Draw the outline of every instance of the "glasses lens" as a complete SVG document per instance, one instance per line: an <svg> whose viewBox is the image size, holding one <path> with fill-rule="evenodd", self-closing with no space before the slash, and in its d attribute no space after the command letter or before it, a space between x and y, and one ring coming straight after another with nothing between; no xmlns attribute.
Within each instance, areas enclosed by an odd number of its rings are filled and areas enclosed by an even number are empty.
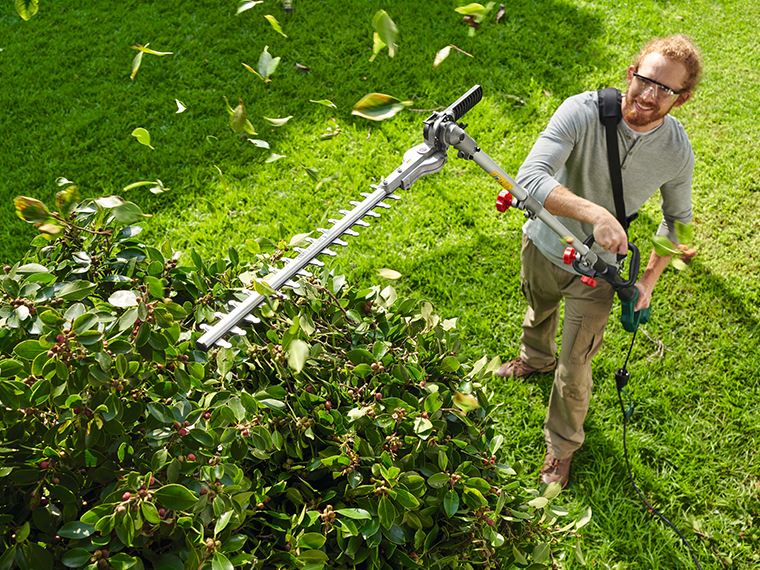
<svg viewBox="0 0 760 570"><path fill-rule="evenodd" d="M664 100L676 94L670 88L664 87L642 76L636 75L635 79L637 82L640 93L642 95L651 88L652 97L655 99Z"/></svg>

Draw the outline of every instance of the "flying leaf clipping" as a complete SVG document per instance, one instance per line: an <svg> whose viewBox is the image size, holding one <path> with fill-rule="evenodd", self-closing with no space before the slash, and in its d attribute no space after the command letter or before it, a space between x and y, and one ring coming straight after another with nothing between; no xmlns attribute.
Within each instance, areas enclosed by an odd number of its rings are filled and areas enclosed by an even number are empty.
<svg viewBox="0 0 760 570"><path fill-rule="evenodd" d="M381 121L392 117L406 107L412 105L412 101L402 101L389 95L378 93L371 93L366 95L353 106L352 114L376 121Z"/></svg>
<svg viewBox="0 0 760 570"><path fill-rule="evenodd" d="M274 118L262 117L271 124L276 127L279 127L284 125L293 117L292 115L287 117L281 118Z"/></svg>
<svg viewBox="0 0 760 570"><path fill-rule="evenodd" d="M472 55L462 50L454 45L448 45L440 50L436 55L433 65L433 69L436 69L450 54L451 48L461 53L470 57L474 57Z"/></svg>
<svg viewBox="0 0 760 570"><path fill-rule="evenodd" d="M230 125L233 131L237 134L245 132L251 135L255 135L256 133L248 118L247 112L242 102L242 99L239 99L239 105L230 113ZM229 111L229 104L227 103Z"/></svg>
<svg viewBox="0 0 760 570"><path fill-rule="evenodd" d="M174 52L160 52L150 49L147 47L149 44L144 45L146 46L138 45L131 48L136 49L142 52L150 54L159 56L168 55L172 55Z"/></svg>
<svg viewBox="0 0 760 570"><path fill-rule="evenodd" d="M148 48L149 43L144 45L130 46L134 49L138 50L138 53L133 60L132 65L132 72L130 76L131 81L132 79L133 81L141 65L143 54L147 53L149 54L161 56L166 55L172 55L174 52L159 52Z"/></svg>
<svg viewBox="0 0 760 570"><path fill-rule="evenodd" d="M382 268L377 271L378 276L388 279L392 280L396 280L402 278L402 274L397 271L390 269L386 268Z"/></svg>
<svg viewBox="0 0 760 570"><path fill-rule="evenodd" d="M275 17L271 15L265 15L265 17L275 31L281 34L284 38L288 37L283 31L281 26Z"/></svg>
<svg viewBox="0 0 760 570"><path fill-rule="evenodd" d="M38 4L38 0L15 0L15 6L16 10L20 17L26 21L27 21L37 13L39 7Z"/></svg>
<svg viewBox="0 0 760 570"><path fill-rule="evenodd" d="M240 4L237 10L236 15L238 15L243 12L252 8L258 4L263 3L263 0L253 1L247 0L243 0Z"/></svg>
<svg viewBox="0 0 760 570"><path fill-rule="evenodd" d="M132 135L137 138L138 142L150 148L155 150L150 143L151 141L149 132L145 128L140 127L133 130Z"/></svg>
<svg viewBox="0 0 760 570"><path fill-rule="evenodd" d="M465 412L469 412L479 408L480 406L476 398L470 394L464 394L460 392L457 392L453 395L452 400L455 406Z"/></svg>
<svg viewBox="0 0 760 570"><path fill-rule="evenodd" d="M132 64L132 71L130 77L133 81L141 65L142 59L145 52L139 51L134 58Z"/></svg>
<svg viewBox="0 0 760 570"><path fill-rule="evenodd" d="M275 161L286 157L286 155L281 155L274 153L273 153L263 162L268 163L270 163Z"/></svg>
<svg viewBox="0 0 760 570"><path fill-rule="evenodd" d="M397 44L398 30L395 24L385 10L379 10L373 18L372 24L376 35L375 46L378 38L383 45L376 51L379 51L382 47L387 46L389 51L389 57L393 58L397 52L398 46ZM375 58L377 52L373 54L370 61Z"/></svg>
<svg viewBox="0 0 760 570"><path fill-rule="evenodd" d="M16 210L16 214L23 220L30 223L41 223L49 218L49 213L45 204L37 199L21 196L14 199L14 203Z"/></svg>
<svg viewBox="0 0 760 570"><path fill-rule="evenodd" d="M267 141L256 139L248 139L248 142L253 143L255 147L269 149L270 147L269 143Z"/></svg>
<svg viewBox="0 0 760 570"><path fill-rule="evenodd" d="M178 114L183 112L186 110L186 106L180 101L177 99L175 99L178 109L176 112Z"/></svg>
<svg viewBox="0 0 760 570"><path fill-rule="evenodd" d="M335 104L331 101L327 100L310 100L310 102L315 103L329 107L336 108L337 108Z"/></svg>

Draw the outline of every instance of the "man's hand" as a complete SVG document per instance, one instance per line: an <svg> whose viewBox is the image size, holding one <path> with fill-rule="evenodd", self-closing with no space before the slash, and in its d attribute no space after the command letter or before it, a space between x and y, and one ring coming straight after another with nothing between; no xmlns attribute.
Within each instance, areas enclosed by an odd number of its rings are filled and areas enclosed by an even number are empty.
<svg viewBox="0 0 760 570"><path fill-rule="evenodd" d="M651 287L645 282L640 281L635 283L635 285L639 292L639 294L634 307L634 311L639 311L639 310L648 308L651 304L652 292L653 287Z"/></svg>
<svg viewBox="0 0 760 570"><path fill-rule="evenodd" d="M613 254L617 254L626 255L628 251L628 239L624 230L618 221L612 214L602 207L597 207L593 223L594 227L593 233L595 241L599 246Z"/></svg>

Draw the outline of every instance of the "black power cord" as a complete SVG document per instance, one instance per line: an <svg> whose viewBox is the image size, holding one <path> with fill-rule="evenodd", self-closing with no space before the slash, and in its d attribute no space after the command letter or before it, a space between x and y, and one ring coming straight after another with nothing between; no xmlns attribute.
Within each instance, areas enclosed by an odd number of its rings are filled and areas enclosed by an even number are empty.
<svg viewBox="0 0 760 570"><path fill-rule="evenodd" d="M655 514L674 531L676 532L688 549L692 559L699 570L703 570L690 543L678 528L647 501L634 480L626 446L626 434L627 422L633 414L633 407L630 395L624 389L628 382L630 375L627 366L630 357L637 331L634 331L633 335L626 359L623 367L616 372L615 377L619 403L623 417L623 443L624 455L630 482L641 500L651 512ZM624 392L628 398L629 405L626 411L623 401L622 395Z"/></svg>

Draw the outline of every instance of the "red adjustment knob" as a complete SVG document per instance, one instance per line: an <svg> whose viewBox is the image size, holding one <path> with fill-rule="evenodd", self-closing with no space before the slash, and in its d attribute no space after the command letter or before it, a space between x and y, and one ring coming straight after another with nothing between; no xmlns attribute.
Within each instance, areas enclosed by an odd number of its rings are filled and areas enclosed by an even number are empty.
<svg viewBox="0 0 760 570"><path fill-rule="evenodd" d="M596 287L597 283L594 279L589 276L581 276L581 281L585 284L591 287Z"/></svg>
<svg viewBox="0 0 760 570"><path fill-rule="evenodd" d="M507 190L502 190L499 194L496 200L496 209L500 212L504 212L512 205L513 197Z"/></svg>
<svg viewBox="0 0 760 570"><path fill-rule="evenodd" d="M564 251L563 260L564 264L571 265L576 259L576 250L572 247L568 246Z"/></svg>

